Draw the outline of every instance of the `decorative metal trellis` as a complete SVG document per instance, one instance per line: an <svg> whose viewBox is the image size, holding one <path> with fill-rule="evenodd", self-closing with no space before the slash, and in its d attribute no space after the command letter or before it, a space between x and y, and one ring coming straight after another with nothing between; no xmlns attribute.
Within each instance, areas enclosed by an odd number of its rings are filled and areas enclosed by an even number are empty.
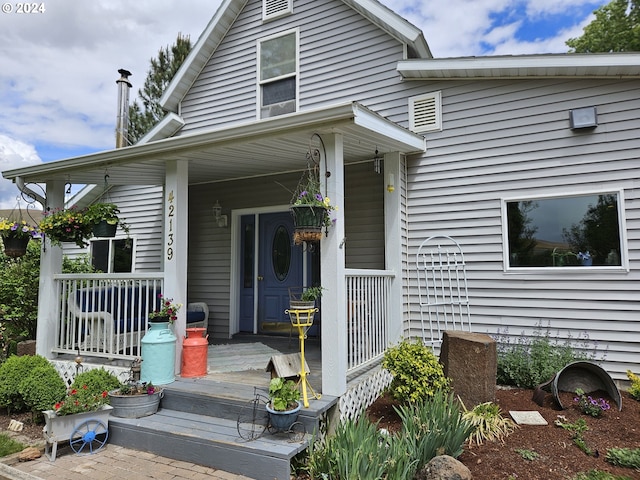
<svg viewBox="0 0 640 480"><path fill-rule="evenodd" d="M434 348L439 347L442 341L442 330L471 330L471 324L467 282L464 256L460 246L453 238L446 236L432 236L422 242L418 249L416 260L422 342Z"/></svg>

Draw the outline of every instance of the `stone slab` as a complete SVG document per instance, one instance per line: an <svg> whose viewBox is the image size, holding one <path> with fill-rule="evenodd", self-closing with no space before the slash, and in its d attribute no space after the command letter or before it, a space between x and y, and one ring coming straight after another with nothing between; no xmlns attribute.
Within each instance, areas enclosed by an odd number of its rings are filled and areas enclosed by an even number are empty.
<svg viewBox="0 0 640 480"><path fill-rule="evenodd" d="M509 413L515 422L519 425L548 425L548 423L542 416L539 411L509 411Z"/></svg>

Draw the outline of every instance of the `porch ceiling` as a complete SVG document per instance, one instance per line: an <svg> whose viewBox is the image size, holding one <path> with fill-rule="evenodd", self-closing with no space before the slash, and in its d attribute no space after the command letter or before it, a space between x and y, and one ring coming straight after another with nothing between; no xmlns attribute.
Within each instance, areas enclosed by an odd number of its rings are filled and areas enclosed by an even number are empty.
<svg viewBox="0 0 640 480"><path fill-rule="evenodd" d="M22 178L25 183L43 183L56 180L76 184L102 184L108 172L110 185L164 184L165 166L168 160L187 160L189 164L189 184L206 183L253 177L298 170L306 168L306 155L311 137L315 133L322 134L339 133L343 135L345 164L373 158L376 148L380 154L399 151L402 155L426 151L425 139L354 102L257 121L203 133L173 137L140 145L131 146L24 168L4 171L3 176L8 179Z"/></svg>

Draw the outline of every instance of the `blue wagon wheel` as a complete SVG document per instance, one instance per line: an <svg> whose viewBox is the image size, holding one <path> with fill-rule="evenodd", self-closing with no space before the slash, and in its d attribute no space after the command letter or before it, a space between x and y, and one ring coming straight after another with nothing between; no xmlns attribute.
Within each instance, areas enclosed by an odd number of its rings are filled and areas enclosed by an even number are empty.
<svg viewBox="0 0 640 480"><path fill-rule="evenodd" d="M70 446L75 453L80 455L85 454L91 454L97 452L106 444L108 437L108 429L106 424L100 420L96 419L88 419L78 425L72 433L70 439Z"/></svg>

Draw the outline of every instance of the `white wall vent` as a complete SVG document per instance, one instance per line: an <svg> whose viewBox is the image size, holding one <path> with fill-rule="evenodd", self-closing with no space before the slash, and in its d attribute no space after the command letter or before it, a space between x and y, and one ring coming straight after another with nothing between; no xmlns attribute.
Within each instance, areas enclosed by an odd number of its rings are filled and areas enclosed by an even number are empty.
<svg viewBox="0 0 640 480"><path fill-rule="evenodd" d="M441 92L433 92L428 94L409 98L409 119L410 129L417 133L440 130L442 130L441 99Z"/></svg>
<svg viewBox="0 0 640 480"><path fill-rule="evenodd" d="M279 17L285 15L293 13L293 0L263 0L263 21L274 19Z"/></svg>

